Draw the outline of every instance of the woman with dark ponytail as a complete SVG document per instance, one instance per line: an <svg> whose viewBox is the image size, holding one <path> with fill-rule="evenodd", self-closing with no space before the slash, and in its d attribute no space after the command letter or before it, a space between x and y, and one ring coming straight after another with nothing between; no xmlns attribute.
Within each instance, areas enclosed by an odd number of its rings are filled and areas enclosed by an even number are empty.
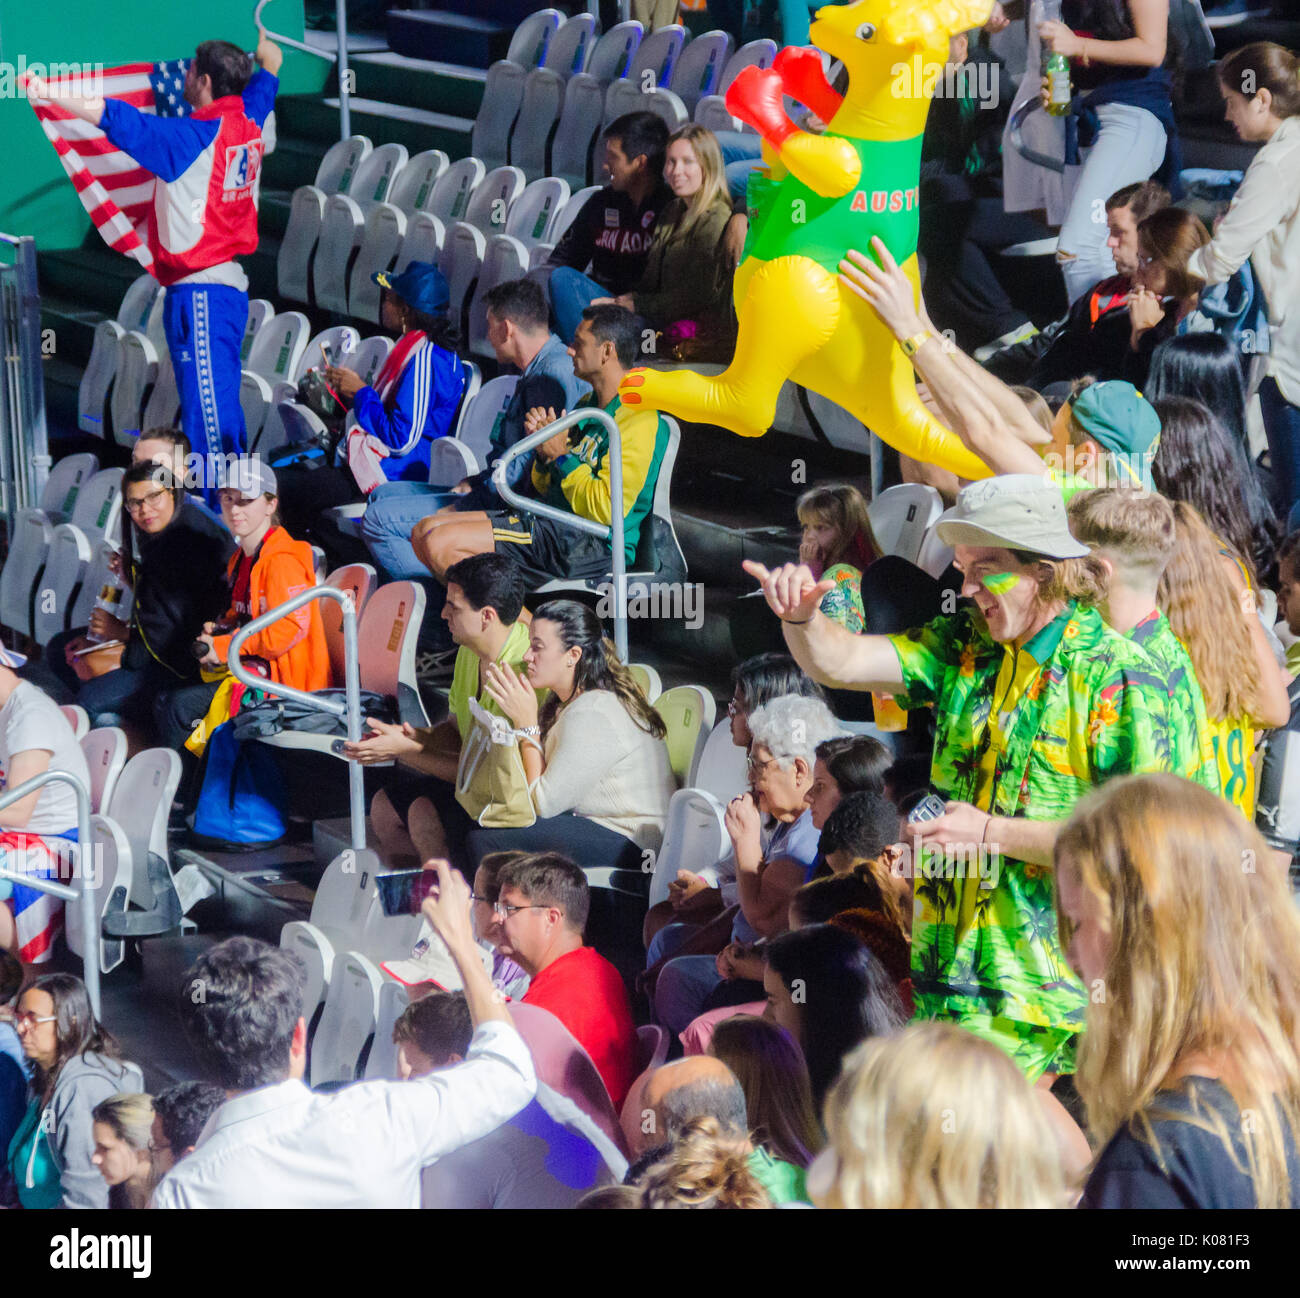
<svg viewBox="0 0 1300 1298"><path fill-rule="evenodd" d="M484 687L513 725L538 819L528 828L474 830L468 837L469 855L475 863L490 851L559 851L583 866L611 866L638 872L660 847L668 803L676 787L665 742L666 727L607 638L594 611L577 602L561 600L545 603L532 615L530 646L523 659L525 674L518 674L506 664L491 664L485 670ZM551 691L539 710L537 692Z"/></svg>

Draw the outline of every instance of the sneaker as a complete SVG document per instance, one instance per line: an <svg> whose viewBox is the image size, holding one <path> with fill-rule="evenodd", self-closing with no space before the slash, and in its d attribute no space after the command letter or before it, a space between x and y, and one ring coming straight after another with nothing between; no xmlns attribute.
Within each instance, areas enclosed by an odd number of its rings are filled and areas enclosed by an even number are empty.
<svg viewBox="0 0 1300 1298"><path fill-rule="evenodd" d="M981 364L1001 350L1029 340L1038 335L1039 329L1029 321L1022 326L973 351L973 359Z"/></svg>

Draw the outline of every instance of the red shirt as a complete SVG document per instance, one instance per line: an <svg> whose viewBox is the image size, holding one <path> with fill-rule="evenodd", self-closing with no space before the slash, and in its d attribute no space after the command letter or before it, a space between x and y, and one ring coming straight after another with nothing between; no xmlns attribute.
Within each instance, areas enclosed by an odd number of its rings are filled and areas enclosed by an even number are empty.
<svg viewBox="0 0 1300 1298"><path fill-rule="evenodd" d="M548 1010L557 1017L590 1055L608 1090L616 1111L620 1109L636 1075L636 1033L626 989L616 968L593 948L582 947L556 959L534 977L522 1002Z"/></svg>

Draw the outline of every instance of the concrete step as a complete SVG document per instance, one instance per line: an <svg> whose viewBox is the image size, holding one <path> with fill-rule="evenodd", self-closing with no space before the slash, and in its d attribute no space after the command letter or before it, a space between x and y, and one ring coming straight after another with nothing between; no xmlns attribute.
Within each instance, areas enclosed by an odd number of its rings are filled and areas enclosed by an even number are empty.
<svg viewBox="0 0 1300 1298"><path fill-rule="evenodd" d="M431 148L441 148L454 159L468 155L473 120L400 104L392 104L362 97L352 97L351 102L351 126L353 132L368 136L376 145L388 142L402 143L412 153ZM317 160L338 136L338 98L292 97L279 102L285 131L293 138L306 141L321 141Z"/></svg>
<svg viewBox="0 0 1300 1298"><path fill-rule="evenodd" d="M484 68L463 66L444 61L410 57L387 49L381 52L357 55L349 62L355 76L354 95L394 104L399 104L474 119L479 111L486 82L486 72Z"/></svg>
<svg viewBox="0 0 1300 1298"><path fill-rule="evenodd" d="M387 14L387 34L389 47L395 52L417 59L437 60L486 69L493 61L506 57L514 30L514 23L466 13L456 13L445 10L395 11Z"/></svg>

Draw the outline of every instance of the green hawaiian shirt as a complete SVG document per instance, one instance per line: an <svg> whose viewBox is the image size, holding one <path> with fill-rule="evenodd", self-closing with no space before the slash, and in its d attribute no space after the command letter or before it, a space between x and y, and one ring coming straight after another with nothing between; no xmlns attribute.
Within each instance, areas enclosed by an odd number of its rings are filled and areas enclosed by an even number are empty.
<svg viewBox="0 0 1300 1298"><path fill-rule="evenodd" d="M1201 688L1187 650L1175 634L1165 615L1157 610L1132 629L1128 638L1145 651L1159 673L1168 682L1170 703L1171 770L1221 796L1222 784Z"/></svg>
<svg viewBox="0 0 1300 1298"><path fill-rule="evenodd" d="M985 761L993 693L1006 656L1017 651L993 641L976 609L966 608L906 633L889 637L899 657L905 692L894 696L902 708L933 706L937 725L931 775L934 788L948 800L971 802L994 815L1061 821L1089 790L1115 776L1171 769L1167 688L1142 650L1105 625L1098 612L1072 604L1021 648L1038 664L1035 677L999 719L1003 742L991 765ZM933 856L915 866L915 910L912 951L913 996L919 1018L952 1018L986 1035L1006 1037L1005 1046L1032 1076L1042 1071L1050 1056L1021 1051L1016 1040L1040 1034L1053 1039L1053 1052L1084 1026L1086 994L1059 946L1051 869L978 850L964 861Z"/></svg>

